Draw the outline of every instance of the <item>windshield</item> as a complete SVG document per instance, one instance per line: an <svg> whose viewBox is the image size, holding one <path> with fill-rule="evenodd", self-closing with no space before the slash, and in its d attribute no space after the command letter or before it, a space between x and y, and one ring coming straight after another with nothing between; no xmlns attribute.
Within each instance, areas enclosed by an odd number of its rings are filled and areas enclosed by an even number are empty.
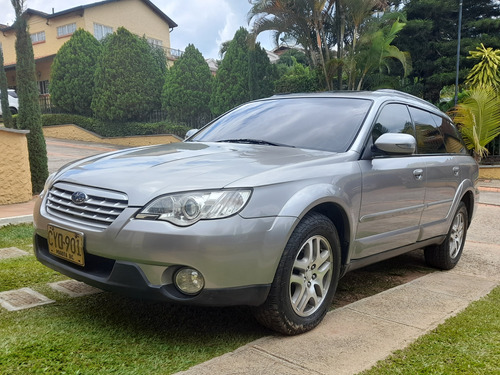
<svg viewBox="0 0 500 375"><path fill-rule="evenodd" d="M353 98L321 98L315 97L297 98L272 99L248 103L239 107L218 119L203 129L188 141L250 143L277 146L284 146L338 152L346 152L353 141L372 103L370 100Z"/></svg>

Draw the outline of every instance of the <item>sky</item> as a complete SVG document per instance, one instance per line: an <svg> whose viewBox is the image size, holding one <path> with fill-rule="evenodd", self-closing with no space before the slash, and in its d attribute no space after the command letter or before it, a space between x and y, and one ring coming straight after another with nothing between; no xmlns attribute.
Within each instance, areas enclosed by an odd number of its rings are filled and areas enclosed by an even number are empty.
<svg viewBox="0 0 500 375"><path fill-rule="evenodd" d="M205 58L220 58L219 54L220 44L225 41L231 40L237 30L242 26L248 29L247 14L251 7L248 0L150 0L178 25L171 34L171 48L183 50L190 43L200 50ZM77 6L96 2L100 0L25 0L25 7L52 14L52 8L57 12ZM15 17L10 0L0 0L0 24L12 25ZM258 39L262 46L270 51L274 46L270 34L262 34Z"/></svg>

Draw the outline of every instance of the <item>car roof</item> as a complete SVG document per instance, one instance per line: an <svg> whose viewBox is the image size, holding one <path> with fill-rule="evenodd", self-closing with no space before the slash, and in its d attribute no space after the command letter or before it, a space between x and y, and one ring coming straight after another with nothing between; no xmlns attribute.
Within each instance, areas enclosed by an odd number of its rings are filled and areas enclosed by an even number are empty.
<svg viewBox="0 0 500 375"><path fill-rule="evenodd" d="M395 101L416 106L448 118L448 116L441 111L438 107L424 100L413 95L396 90L390 89L381 89L374 91L353 91L345 90L311 93L301 93L281 94L275 95L270 98L274 99L300 97L304 97L333 98L337 97L342 98L352 98L372 100L380 104L386 102Z"/></svg>

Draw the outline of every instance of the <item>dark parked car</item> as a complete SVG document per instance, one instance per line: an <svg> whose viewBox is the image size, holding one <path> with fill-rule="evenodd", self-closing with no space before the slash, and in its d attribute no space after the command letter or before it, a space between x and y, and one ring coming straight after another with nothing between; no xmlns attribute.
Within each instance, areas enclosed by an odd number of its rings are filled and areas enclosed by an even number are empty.
<svg viewBox="0 0 500 375"><path fill-rule="evenodd" d="M421 99L391 90L381 90L374 92L347 92L276 96L244 104L215 120L181 143L127 149L80 160L50 176L35 208L35 253L40 262L62 273L100 288L134 296L201 305L251 305L260 323L285 334L296 334L312 329L322 320L332 301L339 278L348 271L419 248L425 248L425 259L430 265L443 269L452 269L461 257L467 230L476 206L478 165L468 154L457 130L448 116Z"/></svg>

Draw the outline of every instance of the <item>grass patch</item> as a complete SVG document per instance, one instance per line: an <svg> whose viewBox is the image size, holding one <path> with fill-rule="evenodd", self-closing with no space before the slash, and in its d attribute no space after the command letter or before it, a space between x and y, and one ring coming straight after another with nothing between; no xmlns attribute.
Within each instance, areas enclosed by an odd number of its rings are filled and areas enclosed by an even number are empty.
<svg viewBox="0 0 500 375"><path fill-rule="evenodd" d="M16 247L23 250L27 251L32 255L15 258L7 259L0 261L0 292L29 286L35 289L42 287L47 283L58 281L68 278L48 268L37 262L34 255L32 246L34 230L32 224L22 224L20 225L8 225L0 228L0 248Z"/></svg>
<svg viewBox="0 0 500 375"><path fill-rule="evenodd" d="M33 237L34 229L32 224L20 224L18 225L7 225L0 228L0 248L15 247L25 250L32 250Z"/></svg>
<svg viewBox="0 0 500 375"><path fill-rule="evenodd" d="M464 311L456 316L449 319L430 333L422 337L405 349L397 352L386 360L380 362L370 370L363 372L363 375L398 374L500 374L500 287L496 287L488 296L472 304Z"/></svg>
<svg viewBox="0 0 500 375"><path fill-rule="evenodd" d="M194 365L237 348L257 338L270 333L255 322L246 308L207 308L176 306L160 303L152 303L134 300L106 293L68 300L63 302L18 312L0 311L0 334L3 338L0 344L0 372L22 374L43 373L71 373L168 374L187 369Z"/></svg>

